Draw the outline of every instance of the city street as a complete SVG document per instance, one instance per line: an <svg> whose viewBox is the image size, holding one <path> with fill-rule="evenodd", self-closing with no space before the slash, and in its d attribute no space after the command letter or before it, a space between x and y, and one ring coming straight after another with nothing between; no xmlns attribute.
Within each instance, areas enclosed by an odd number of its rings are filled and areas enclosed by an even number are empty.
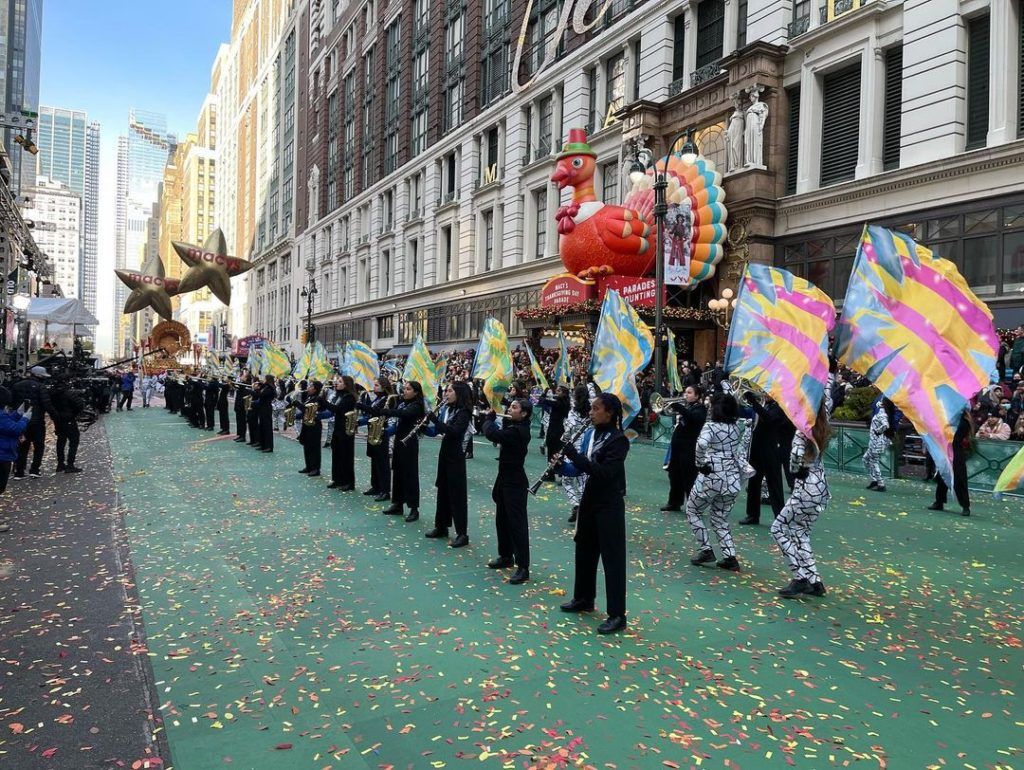
<svg viewBox="0 0 1024 770"><path fill-rule="evenodd" d="M483 565L496 553L490 489L496 469L493 449L479 439L470 462L470 547L456 551L422 536L432 523L436 441L421 441L422 519L413 525L384 515L358 491L344 494L299 474L301 447L278 436L272 456L189 426L160 408L109 415L86 435L83 476L17 482L3 502L12 509L12 531L0 537L0 659L0 766L6 769L143 767L206 768L451 768L468 759L488 767L703 768L864 767L1013 767L1021 758L1019 691L1024 660L1023 522L1019 503L975 499L973 517L925 511L931 490L920 482L894 481L885 496L865 491L863 476L831 477L834 497L813 535L828 596L786 602L774 593L788 579L766 527L736 527L741 574L689 566L692 543L682 514L657 512L667 490L659 449L634 444L628 463L629 631L614 638L597 636L604 586L594 615L570 616L557 611L572 586L572 535L561 490L548 484L530 506L534 580L517 588ZM535 479L544 464L534 445L527 471ZM357 478L365 483L369 467L358 442ZM741 518L742 496L731 519Z"/></svg>

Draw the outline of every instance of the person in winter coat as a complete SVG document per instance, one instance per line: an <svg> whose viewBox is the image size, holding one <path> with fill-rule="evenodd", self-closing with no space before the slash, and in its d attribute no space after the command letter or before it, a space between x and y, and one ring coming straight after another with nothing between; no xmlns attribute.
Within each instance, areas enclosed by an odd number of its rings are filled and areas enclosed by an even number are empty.
<svg viewBox="0 0 1024 770"><path fill-rule="evenodd" d="M29 377L14 384L11 389L12 406L16 408L22 404L27 404L31 411L32 416L25 434L25 439L18 448L18 456L14 466L13 478L20 479L25 477L27 465L29 476L39 477L41 473L41 464L45 448L46 429L44 424L47 413L56 424L58 418L44 382L50 378L49 374L41 365L30 369ZM32 449L32 462L28 467L28 456Z"/></svg>
<svg viewBox="0 0 1024 770"><path fill-rule="evenodd" d="M671 437L670 454L668 465L669 485L669 498L661 511L679 511L692 490L697 476L695 457L697 440L706 421L707 411L703 403L703 391L698 384L685 387L683 395L684 401L673 404L669 407L669 413L675 415L676 423Z"/></svg>
<svg viewBox="0 0 1024 770"><path fill-rule="evenodd" d="M77 419L86 406L80 395L71 388L67 380L61 379L54 387L51 398L57 416L54 423L57 440L56 447L57 463L56 472L77 473L82 471L75 464L80 437Z"/></svg>
<svg viewBox="0 0 1024 770"><path fill-rule="evenodd" d="M5 387L0 386L0 494L6 490L13 463L17 459L19 441L24 434L28 427L32 416L31 410L21 415L13 408L11 392Z"/></svg>

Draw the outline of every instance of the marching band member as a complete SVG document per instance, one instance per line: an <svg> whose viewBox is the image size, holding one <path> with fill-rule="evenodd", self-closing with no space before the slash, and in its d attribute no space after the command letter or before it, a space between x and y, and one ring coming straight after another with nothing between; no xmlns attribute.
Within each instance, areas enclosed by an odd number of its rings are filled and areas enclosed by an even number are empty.
<svg viewBox="0 0 1024 770"><path fill-rule="evenodd" d="M716 563L721 568L734 571L740 570L727 518L741 487L741 468L745 461L741 456L741 433L737 423L739 411L736 399L731 394L719 393L712 399L710 416L701 431L696 444L695 461L699 474L686 504L686 515L699 549L690 561L696 567L716 560L702 516L707 513L724 557Z"/></svg>
<svg viewBox="0 0 1024 770"><path fill-rule="evenodd" d="M672 404L668 407L669 412L675 415L676 420L671 439L668 467L669 485L669 497L665 505L661 507L661 511L680 511L686 499L690 494L697 478L696 455L697 441L707 418L707 410L703 402L705 394L699 385L692 385L685 388L683 395L683 401Z"/></svg>
<svg viewBox="0 0 1024 770"><path fill-rule="evenodd" d="M249 438L248 446L256 448L260 448L262 443L262 438L259 426L259 417L258 406L263 387L261 382L254 378L250 390L250 398L246 415Z"/></svg>
<svg viewBox="0 0 1024 770"><path fill-rule="evenodd" d="M565 420L571 408L568 388L560 384L555 390L554 396L545 399L550 409L548 425L546 429L545 445L549 462L562 447L562 438ZM552 480L552 475L548 474L547 480Z"/></svg>
<svg viewBox="0 0 1024 770"><path fill-rule="evenodd" d="M530 421L532 414L532 403L527 399L511 401L500 425L492 411L482 430L486 438L499 446L498 473L492 488L492 500L496 503L495 522L498 544L498 557L489 561L487 566L492 569L518 567L507 582L516 586L529 580L530 550L527 510L528 492L528 479L525 472L525 463L530 437Z"/></svg>
<svg viewBox="0 0 1024 770"><path fill-rule="evenodd" d="M389 515L401 515L405 504L411 509L405 518L407 522L418 521L419 515L418 440L417 431L426 411L424 393L418 381L406 381L402 391L402 399L396 408L376 408L371 411L372 415L398 418L393 447L391 497L392 505L382 512Z"/></svg>
<svg viewBox="0 0 1024 770"><path fill-rule="evenodd" d="M620 400L614 394L601 393L592 401L590 414L593 428L586 432L583 449L578 451L572 446L565 446L565 456L588 475L581 499L575 541L575 582L572 600L561 605L561 611L573 613L592 611L595 607L597 567L599 560L604 566L608 617L597 629L599 634L610 634L626 628L626 599L625 460L629 450L629 441L621 430L622 408Z"/></svg>
<svg viewBox="0 0 1024 770"><path fill-rule="evenodd" d="M218 398L216 406L221 430L219 431L218 435L229 435L230 431L229 413L228 409L229 385L229 379L225 377L220 385L218 392Z"/></svg>
<svg viewBox="0 0 1024 770"><path fill-rule="evenodd" d="M573 405L564 422L564 434L573 435L577 434L581 425L589 419L590 409L590 395L586 386L581 384L576 386L573 393ZM571 505L571 514L567 522L572 523L577 522L580 501L586 481L586 475L574 467L574 474L562 473L562 487ZM581 433L574 443L575 449L580 450L584 436ZM566 470L564 464L561 470Z"/></svg>
<svg viewBox="0 0 1024 770"><path fill-rule="evenodd" d="M247 370L242 373L239 381L234 390L234 402L233 407L235 416L236 428L236 437L234 441L240 443L246 443L247 424L245 404L245 398L249 393L249 374Z"/></svg>
<svg viewBox="0 0 1024 770"><path fill-rule="evenodd" d="M319 412L323 405L323 400L321 396L321 384L315 380L311 380L308 385L302 403L303 407L310 404L316 404L317 408L310 425L303 417L299 433L299 442L303 446L304 460L304 467L298 472L313 477L320 476L322 459L321 455L322 425Z"/></svg>
<svg viewBox="0 0 1024 770"><path fill-rule="evenodd" d="M337 427L331 439L332 480L328 487L332 489L337 488L344 492L355 490L355 434L349 435L346 430L346 415L356 410L356 388L352 377L344 374L334 382L336 397L334 401L326 404L326 408L332 413Z"/></svg>
<svg viewBox="0 0 1024 770"><path fill-rule="evenodd" d="M273 452L274 439L273 430L273 403L277 394L275 378L271 374L266 374L260 391L258 409L258 421L260 440L260 449L266 453Z"/></svg>
<svg viewBox="0 0 1024 770"><path fill-rule="evenodd" d="M370 488L363 494L374 495L376 501L384 501L390 499L390 457L389 436L385 434L383 440L375 446L367 442L366 454L371 462ZM368 393L364 394L362 404L371 411L375 408L383 409L387 403L387 398L393 394L393 387L391 381L386 377L380 377L375 381L372 398Z"/></svg>
<svg viewBox="0 0 1024 770"><path fill-rule="evenodd" d="M768 398L763 406L753 392L744 393L744 399L756 416L752 433L749 462L756 473L747 481L746 518L738 522L743 525L758 525L760 520L762 482L766 485L774 519L780 513L784 504L782 465L783 459L780 455L780 440L788 420L778 403Z"/></svg>
<svg viewBox="0 0 1024 770"><path fill-rule="evenodd" d="M451 548L460 548L468 545L468 512L466 466L466 458L463 442L472 418L472 390L463 382L450 383L445 392L445 404L439 415L431 412L428 416L436 431L443 436L439 451L435 484L437 491L434 527L424 535L428 538L438 538L447 537L449 527L454 523L456 536L449 542Z"/></svg>
<svg viewBox="0 0 1024 770"><path fill-rule="evenodd" d="M209 380L204 383L204 421L206 430L212 431L214 427L216 408L220 388L216 378L211 376Z"/></svg>
<svg viewBox="0 0 1024 770"><path fill-rule="evenodd" d="M881 492L886 492L886 486L881 467L881 458L891 445L891 440L895 434L895 407L892 401L883 396L870 423L868 445L863 456L864 465L869 474L871 481L866 489Z"/></svg>
<svg viewBox="0 0 1024 770"><path fill-rule="evenodd" d="M818 448L827 446L829 434L828 409L823 401L812 430L813 442L808 440L800 433L795 433L789 462L795 481L794 488L786 504L771 526L771 533L789 564L793 577L789 584L777 592L783 597L790 598L800 595L823 596L826 592L817 569L810 541L811 528L825 508L831 496L828 487L823 461L823 452Z"/></svg>

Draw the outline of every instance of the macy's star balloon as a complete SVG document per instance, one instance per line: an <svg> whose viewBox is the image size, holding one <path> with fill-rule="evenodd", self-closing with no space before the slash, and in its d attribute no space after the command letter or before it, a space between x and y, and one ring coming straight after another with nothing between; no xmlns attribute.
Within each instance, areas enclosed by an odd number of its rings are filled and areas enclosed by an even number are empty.
<svg viewBox="0 0 1024 770"><path fill-rule="evenodd" d="M230 278L245 273L254 266L250 261L227 255L226 241L222 231L218 227L208 237L203 247L177 242L172 242L173 247L178 255L189 268L180 281L179 293L185 293L208 287L219 300L226 305L230 305L231 291Z"/></svg>
<svg viewBox="0 0 1024 770"><path fill-rule="evenodd" d="M171 297L180 293L180 285L178 279L166 278L163 263L158 257L146 263L140 271L114 270L120 280L132 289L124 307L123 314L130 314L151 307L163 318L171 320L172 314Z"/></svg>

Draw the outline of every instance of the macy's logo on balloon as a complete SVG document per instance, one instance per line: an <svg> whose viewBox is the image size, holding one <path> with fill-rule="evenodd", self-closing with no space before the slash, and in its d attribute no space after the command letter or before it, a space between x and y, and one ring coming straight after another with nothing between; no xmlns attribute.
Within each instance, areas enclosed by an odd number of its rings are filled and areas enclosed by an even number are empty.
<svg viewBox="0 0 1024 770"><path fill-rule="evenodd" d="M240 262L238 259L195 248L189 248L187 252L190 257L207 262L225 266L230 269L234 269L240 267Z"/></svg>

